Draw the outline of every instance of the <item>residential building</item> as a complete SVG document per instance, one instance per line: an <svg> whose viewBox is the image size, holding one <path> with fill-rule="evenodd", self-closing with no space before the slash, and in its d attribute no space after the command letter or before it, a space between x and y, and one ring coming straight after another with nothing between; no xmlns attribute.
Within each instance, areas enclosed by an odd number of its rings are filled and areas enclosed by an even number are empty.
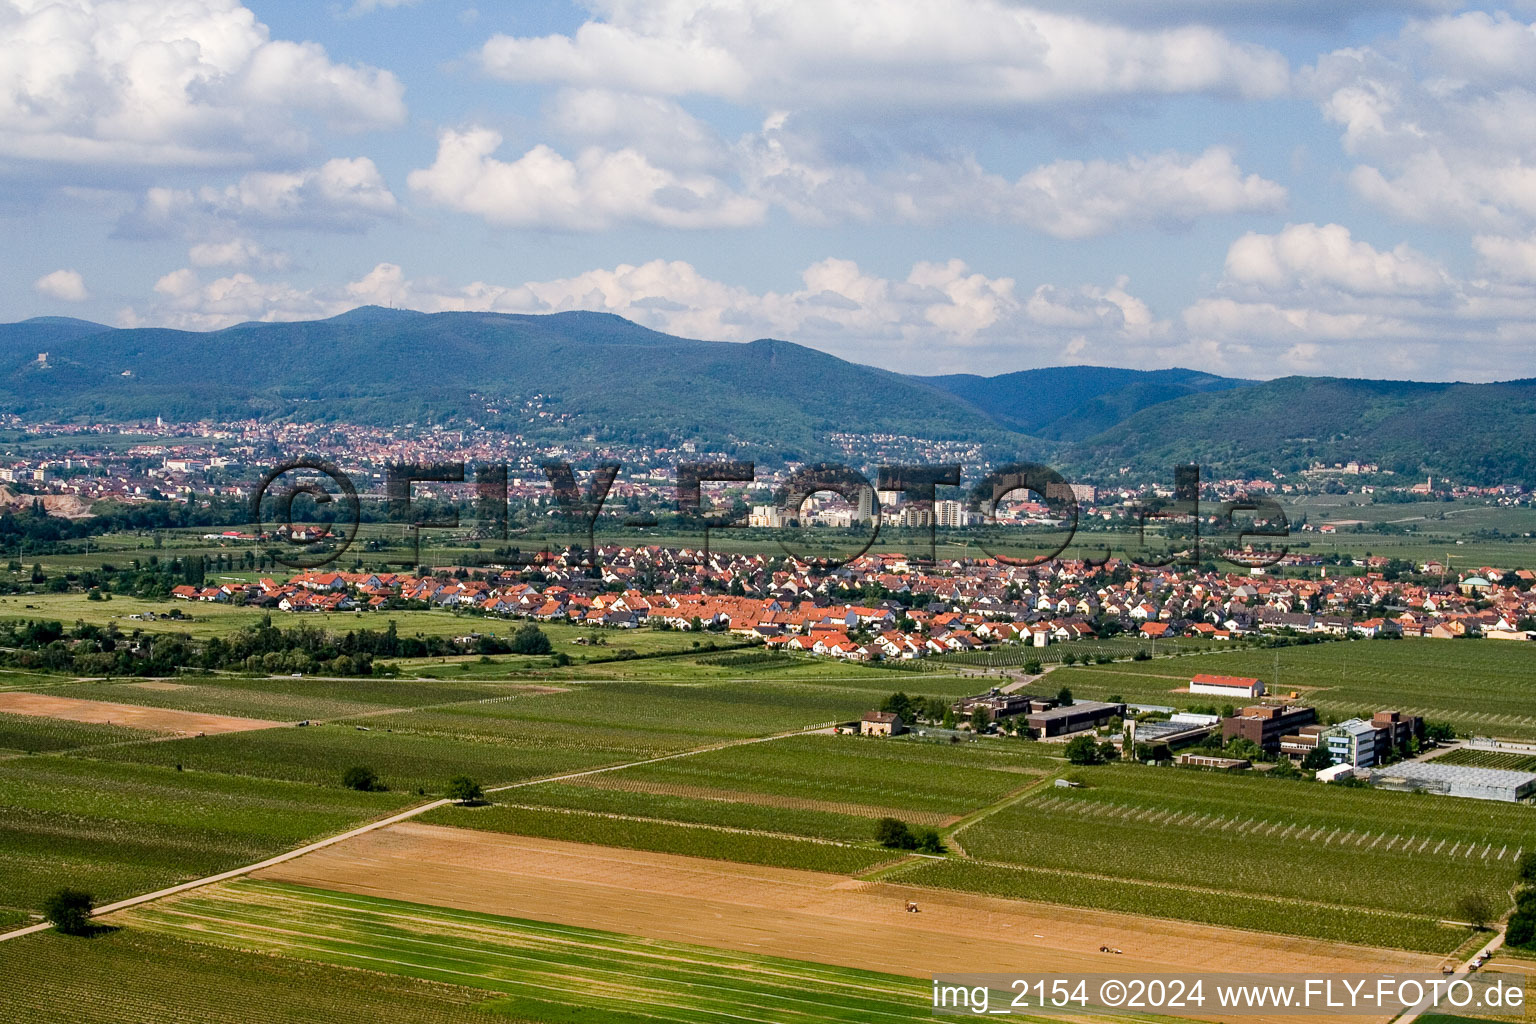
<svg viewBox="0 0 1536 1024"><path fill-rule="evenodd" d="M907 731L906 726L900 716L892 712L871 711L864 714L860 723L860 734L866 736L892 736L899 735Z"/></svg>

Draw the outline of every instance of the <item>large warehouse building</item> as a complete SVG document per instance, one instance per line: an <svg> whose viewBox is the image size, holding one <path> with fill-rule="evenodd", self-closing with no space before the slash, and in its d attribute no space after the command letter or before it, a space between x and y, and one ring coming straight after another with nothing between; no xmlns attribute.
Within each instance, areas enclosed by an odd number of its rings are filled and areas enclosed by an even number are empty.
<svg viewBox="0 0 1536 1024"><path fill-rule="evenodd" d="M1421 791L1445 795L1509 802L1516 802L1536 792L1536 773L1443 764L1436 761L1405 762L1372 771L1370 779L1372 785L1383 789Z"/></svg>

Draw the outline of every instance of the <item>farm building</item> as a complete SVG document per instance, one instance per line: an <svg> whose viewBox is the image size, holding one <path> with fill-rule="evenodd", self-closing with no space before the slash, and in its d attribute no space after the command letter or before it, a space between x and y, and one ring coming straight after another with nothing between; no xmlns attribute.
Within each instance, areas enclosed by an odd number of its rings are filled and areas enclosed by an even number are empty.
<svg viewBox="0 0 1536 1024"><path fill-rule="evenodd" d="M1418 791L1461 797L1508 802L1516 802L1536 792L1536 773L1443 764L1436 761L1405 762L1372 771L1370 777L1371 785L1384 789Z"/></svg>
<svg viewBox="0 0 1536 1024"><path fill-rule="evenodd" d="M1125 704L1085 701L1066 706L1030 713L1025 718L1031 738L1050 738L1098 728L1109 723L1112 718L1123 717L1125 713Z"/></svg>
<svg viewBox="0 0 1536 1024"><path fill-rule="evenodd" d="M1264 695L1265 687L1261 680L1254 678L1204 674L1195 674L1191 680L1188 691L1192 694L1204 694L1244 700L1254 700Z"/></svg>
<svg viewBox="0 0 1536 1024"><path fill-rule="evenodd" d="M906 727L900 716L892 712L869 711L863 715L860 725L860 734L867 736L887 736L900 735L906 731Z"/></svg>

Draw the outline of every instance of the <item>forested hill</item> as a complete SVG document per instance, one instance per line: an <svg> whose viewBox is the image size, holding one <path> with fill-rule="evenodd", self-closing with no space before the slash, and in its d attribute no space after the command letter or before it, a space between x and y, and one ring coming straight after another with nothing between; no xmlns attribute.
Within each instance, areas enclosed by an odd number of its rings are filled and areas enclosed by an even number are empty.
<svg viewBox="0 0 1536 1024"><path fill-rule="evenodd" d="M1536 379L1489 384L1427 383L1290 376L1234 390L1188 396L1147 408L1074 448L1070 460L1080 468L1103 470L1123 466L1147 469L1182 461L1197 462L1223 474L1263 476L1273 468L1290 473L1318 461L1329 464L1359 460L1411 476L1433 473L1459 482L1536 484Z"/></svg>
<svg viewBox="0 0 1536 1024"><path fill-rule="evenodd" d="M1291 472L1313 463L1361 460L1411 476L1428 473L1470 483L1536 482L1536 380L1477 385L1293 377L1258 383L1180 369L1149 371L1064 366L995 376L911 377L863 366L787 341L709 342L668 336L609 314L511 315L461 312L433 314L365 307L326 321L245 324L209 333L115 328L64 318L44 318L0 326L0 409L34 419L127 421L163 416L167 421L256 417L387 425L474 424L556 441L586 439L661 444L687 440L748 457L816 458L834 454L830 433L884 434L979 443L994 458L1044 458L1079 475L1117 475L1120 466L1161 473L1174 462L1198 461L1220 475Z"/></svg>
<svg viewBox="0 0 1536 1024"><path fill-rule="evenodd" d="M697 341L664 335L612 315L580 312L540 316L469 313L425 314L365 307L330 320L296 323L250 323L206 334L153 329L69 328L61 321L32 321L0 327L0 407L31 417L182 420L260 416L309 421L345 421L380 424L471 422L530 434L638 441L696 439L718 446L811 454L830 431L874 432L982 442L1001 451L1018 447L1022 439L963 400L914 378L856 364L789 342L764 340L743 344Z"/></svg>

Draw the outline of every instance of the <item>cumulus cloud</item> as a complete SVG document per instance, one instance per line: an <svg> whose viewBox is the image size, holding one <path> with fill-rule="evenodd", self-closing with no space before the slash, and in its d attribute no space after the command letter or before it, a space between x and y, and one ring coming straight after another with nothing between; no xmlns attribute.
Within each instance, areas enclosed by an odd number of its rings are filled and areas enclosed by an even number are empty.
<svg viewBox="0 0 1536 1024"><path fill-rule="evenodd" d="M1247 233L1230 245L1216 293L1200 297L1180 313L1179 331L1193 347L1232 361L1241 353L1244 365L1232 368L1256 377L1288 373L1341 374L1374 377L1504 379L1536 341L1536 291L1528 274L1536 269L1536 246L1523 250L1512 239L1481 239L1484 259L1504 267L1504 281L1458 278L1437 262L1403 244L1386 251L1356 238L1342 225L1293 224L1274 234Z"/></svg>
<svg viewBox="0 0 1536 1024"><path fill-rule="evenodd" d="M961 220L1017 223L1060 239L1088 238L1136 227L1182 228L1206 216L1278 211L1288 199L1285 187L1239 168L1230 150L1216 146L1196 155L1171 152L1132 156L1123 161L1058 161L1038 167L1013 180L985 171L974 159L897 161L876 172L831 160L812 141L788 131L778 115L728 148L671 101L589 90L560 97L561 123L571 136L633 141L620 150L590 146L572 160L541 144L511 163L494 157L502 136L482 128L443 133L434 165L409 175L411 189L429 201L508 227L598 230L632 222L684 229L757 226L775 206L803 224L894 222L925 224Z"/></svg>
<svg viewBox="0 0 1536 1024"><path fill-rule="evenodd" d="M403 87L391 73L373 68L335 63L318 44L276 39L238 0L0 0L0 155L55 163L189 165L247 161L260 154L303 152L309 145L310 120L341 131L397 125L404 120Z"/></svg>
<svg viewBox="0 0 1536 1024"><path fill-rule="evenodd" d="M297 228L338 231L360 231L378 220L398 216L399 204L373 162L366 158L336 158L314 168L280 172L254 172L225 187L206 186L195 189L154 188L147 191L134 210L122 219L116 231L122 237L180 236L201 238L234 225Z"/></svg>
<svg viewBox="0 0 1536 1024"><path fill-rule="evenodd" d="M782 207L802 222L821 224L842 221L901 221L921 224L970 219L1019 223L1057 238L1091 238L1132 226L1183 227L1207 215L1278 211L1288 199L1285 187L1255 174L1243 174L1229 148L1215 146L1196 156L1174 152L1129 156L1125 161L1061 160L1039 166L1013 181L985 170L972 158L900 161L873 173L828 159L812 142L785 129L783 118L773 117L756 133L746 137L736 146L748 192Z"/></svg>
<svg viewBox="0 0 1536 1024"><path fill-rule="evenodd" d="M287 253L271 250L248 238L241 237L219 242L206 242L194 245L188 251L189 262L195 267L205 268L220 267L250 267L279 270L285 269L290 262Z"/></svg>
<svg viewBox="0 0 1536 1024"><path fill-rule="evenodd" d="M1126 162L1061 160L1037 168L1010 185L991 178L994 206L1000 213L1059 238L1081 238L1105 234L1124 226L1144 224L1183 226L1207 215L1276 211L1285 205L1287 189L1256 174L1243 174L1228 149L1214 147L1195 157L1177 153L1162 153L1148 157L1132 156Z"/></svg>
<svg viewBox="0 0 1536 1024"><path fill-rule="evenodd" d="M1289 225L1276 234L1247 233L1230 246L1224 266L1227 283L1270 293L1328 290L1358 297L1391 296L1432 297L1448 291L1451 281L1443 267L1404 244L1385 252L1353 238L1349 229L1339 224L1318 225L1309 223Z"/></svg>
<svg viewBox="0 0 1536 1024"><path fill-rule="evenodd" d="M1255 96L1275 95L1286 89L1289 68L1283 57L1262 47L1236 42L1206 26L1134 29L996 0L752 0L726 5L701 0L603 0L592 5L597 15L571 34L537 37L493 36L479 54L486 71L502 79L609 88L656 95L694 94L749 101L768 107L803 105L829 108L871 103L886 111L896 107L950 110L957 106L992 108L1080 97L1215 92Z"/></svg>
<svg viewBox="0 0 1536 1024"><path fill-rule="evenodd" d="M409 174L410 189L427 201L482 217L493 224L512 227L543 227L582 231L601 230L624 224L648 224L674 228L741 227L762 222L766 208L761 201L739 194L715 177L700 173L679 173L659 167L636 149L586 148L572 161L546 145L538 145L513 162L494 157L502 142L500 134L485 128L443 132L434 165Z"/></svg>
<svg viewBox="0 0 1536 1024"><path fill-rule="evenodd" d="M593 89L559 89L546 108L546 119L552 129L567 138L586 144L600 144L610 148L636 148L669 167L725 167L729 149L714 130L671 99L595 88Z"/></svg>
<svg viewBox="0 0 1536 1024"><path fill-rule="evenodd" d="M33 287L40 294L63 301L74 302L86 301L89 297L82 275L78 271L71 269L60 269L47 274L35 281Z"/></svg>
<svg viewBox="0 0 1536 1024"><path fill-rule="evenodd" d="M1501 234L1536 226L1536 73L1536 27L1504 13L1469 12L1409 22L1397 36L1377 46L1345 48L1326 55L1301 75L1303 89L1315 97L1325 117L1340 127L1345 150L1359 161L1349 178L1358 194L1403 220L1460 226Z"/></svg>

